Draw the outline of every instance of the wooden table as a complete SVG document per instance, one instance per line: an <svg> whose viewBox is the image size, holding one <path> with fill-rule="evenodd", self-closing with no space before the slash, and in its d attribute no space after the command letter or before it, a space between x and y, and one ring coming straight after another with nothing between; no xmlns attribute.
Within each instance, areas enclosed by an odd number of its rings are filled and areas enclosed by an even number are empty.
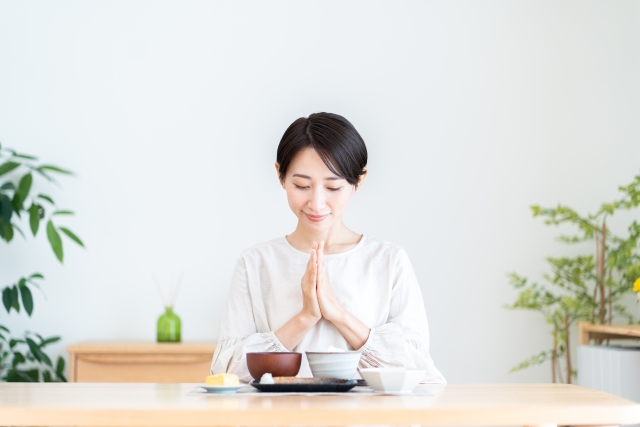
<svg viewBox="0 0 640 427"><path fill-rule="evenodd" d="M591 340L601 341L605 339L640 339L640 325L636 324L617 324L607 325L591 324L587 322L579 322L579 333L578 337L579 341L579 345L589 345Z"/></svg>
<svg viewBox="0 0 640 427"><path fill-rule="evenodd" d="M204 381L209 372L216 343L200 342L162 343L152 342L88 342L68 346L69 358L69 382L152 382L156 383L169 382L175 383Z"/></svg>
<svg viewBox="0 0 640 427"><path fill-rule="evenodd" d="M267 394L257 396L229 395L187 395L197 384L75 383L2 383L0 387L0 425L22 425L55 426L71 425L94 426L240 426L292 426L297 425L320 426L338 426L372 424L402 425L493 426L611 425L640 423L640 405L612 395L572 385L549 384L477 385L453 385L431 388L433 396L406 395L402 396L282 396Z"/></svg>

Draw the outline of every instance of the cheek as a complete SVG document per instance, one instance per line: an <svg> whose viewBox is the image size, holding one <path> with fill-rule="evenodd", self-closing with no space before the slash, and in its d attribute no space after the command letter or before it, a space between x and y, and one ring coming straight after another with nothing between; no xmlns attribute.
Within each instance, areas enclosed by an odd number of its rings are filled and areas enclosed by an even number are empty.
<svg viewBox="0 0 640 427"><path fill-rule="evenodd" d="M306 198L303 192L296 189L287 188L286 192L289 205L292 207L298 207L306 203Z"/></svg>
<svg viewBox="0 0 640 427"><path fill-rule="evenodd" d="M346 192L338 192L337 194L335 193L331 194L327 199L327 204L329 204L333 210L339 212L343 211L346 207L350 198L350 194Z"/></svg>

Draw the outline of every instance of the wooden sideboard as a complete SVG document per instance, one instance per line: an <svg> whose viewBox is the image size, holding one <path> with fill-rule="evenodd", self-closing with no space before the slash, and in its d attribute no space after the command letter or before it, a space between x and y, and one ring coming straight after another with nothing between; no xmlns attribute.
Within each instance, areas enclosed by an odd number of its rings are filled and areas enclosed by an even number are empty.
<svg viewBox="0 0 640 427"><path fill-rule="evenodd" d="M144 342L94 342L77 344L68 346L69 358L69 382L144 382L167 383L203 382L209 371L216 343L166 343Z"/></svg>
<svg viewBox="0 0 640 427"><path fill-rule="evenodd" d="M591 340L595 340L597 343L605 339L640 339L640 324L615 324L607 325L591 324L587 322L580 322L578 335L579 345L589 345Z"/></svg>

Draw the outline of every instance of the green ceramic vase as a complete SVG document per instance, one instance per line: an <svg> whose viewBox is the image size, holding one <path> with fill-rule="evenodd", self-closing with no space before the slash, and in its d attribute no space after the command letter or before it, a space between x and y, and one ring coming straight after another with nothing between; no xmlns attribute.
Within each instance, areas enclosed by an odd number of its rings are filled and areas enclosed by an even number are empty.
<svg viewBox="0 0 640 427"><path fill-rule="evenodd" d="M180 319L173 311L173 307L165 307L165 313L158 318L157 325L157 342L181 342L181 323Z"/></svg>

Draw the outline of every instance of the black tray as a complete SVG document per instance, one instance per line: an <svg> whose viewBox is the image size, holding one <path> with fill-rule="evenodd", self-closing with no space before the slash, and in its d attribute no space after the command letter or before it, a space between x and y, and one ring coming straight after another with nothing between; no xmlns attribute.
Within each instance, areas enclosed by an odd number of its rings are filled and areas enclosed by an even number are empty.
<svg viewBox="0 0 640 427"><path fill-rule="evenodd" d="M273 384L261 384L255 381L251 381L250 385L263 392L287 393L296 392L306 393L335 392L347 392L357 385L357 380L314 378L295 378L295 380ZM278 381L279 377L274 380Z"/></svg>

